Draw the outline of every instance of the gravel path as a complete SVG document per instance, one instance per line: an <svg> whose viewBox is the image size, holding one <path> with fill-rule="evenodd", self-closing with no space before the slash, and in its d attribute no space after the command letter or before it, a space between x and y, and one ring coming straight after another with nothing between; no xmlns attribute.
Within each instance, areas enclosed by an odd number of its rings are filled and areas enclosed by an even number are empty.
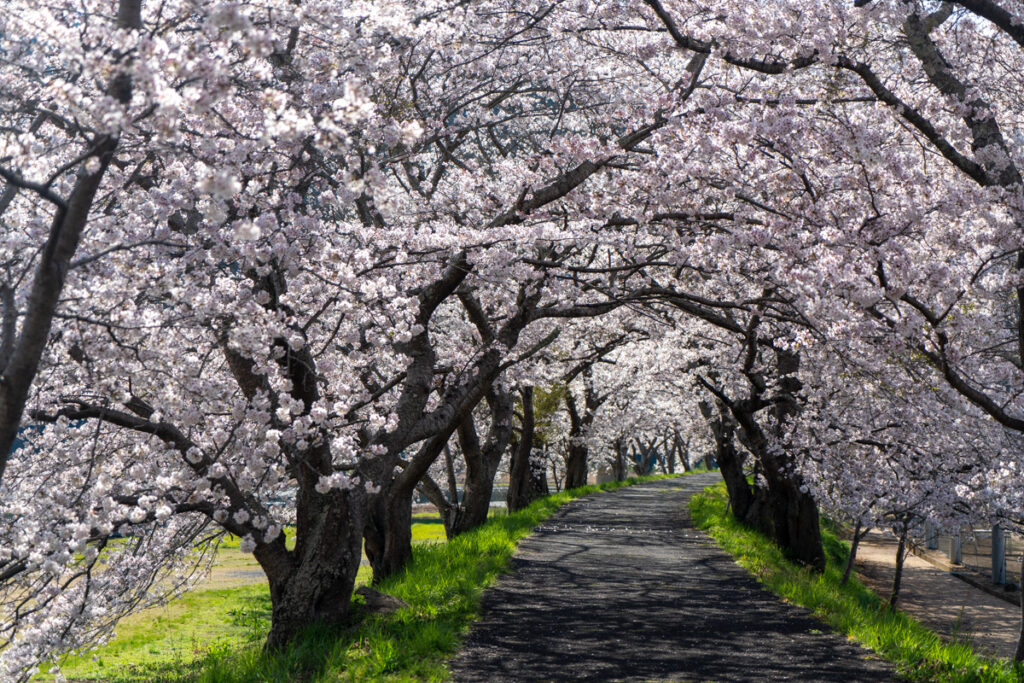
<svg viewBox="0 0 1024 683"><path fill-rule="evenodd" d="M842 636L832 633L804 609L789 605L760 588L758 583L691 523L687 506L688 497L720 479L716 472L634 486L582 498L562 508L519 546L511 571L484 594L480 620L475 623L462 650L450 664L453 681L613 681L810 681L875 682L896 680L890 666Z"/></svg>

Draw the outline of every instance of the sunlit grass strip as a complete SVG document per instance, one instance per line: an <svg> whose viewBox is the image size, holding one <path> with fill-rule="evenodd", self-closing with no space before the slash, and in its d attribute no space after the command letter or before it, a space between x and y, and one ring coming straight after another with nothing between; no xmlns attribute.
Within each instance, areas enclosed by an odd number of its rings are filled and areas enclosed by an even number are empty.
<svg viewBox="0 0 1024 683"><path fill-rule="evenodd" d="M691 499L690 508L695 523L707 532L744 567L769 589L791 602L811 610L817 617L837 631L853 638L895 664L900 674L911 680L950 683L985 682L1016 683L1024 679L1024 667L978 656L965 644L948 643L935 633L903 613L886 609L882 600L855 578L842 587L840 581L849 550L847 545L823 524L822 533L828 568L820 575L786 560L779 548L762 535L741 524L727 512L727 495L724 483L709 488Z"/></svg>

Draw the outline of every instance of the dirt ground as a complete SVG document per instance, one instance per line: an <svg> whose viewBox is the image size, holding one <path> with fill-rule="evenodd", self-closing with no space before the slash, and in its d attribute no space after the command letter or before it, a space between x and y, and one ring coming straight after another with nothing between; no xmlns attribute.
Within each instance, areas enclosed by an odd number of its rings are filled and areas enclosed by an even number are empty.
<svg viewBox="0 0 1024 683"><path fill-rule="evenodd" d="M905 563L900 596L897 607L943 635L972 642L977 651L1007 659L1013 655L1020 629L1021 615L1017 606L989 594L961 580L916 555L909 555ZM895 567L896 541L873 531L862 541L858 551L857 568L862 580L882 596L889 596Z"/></svg>

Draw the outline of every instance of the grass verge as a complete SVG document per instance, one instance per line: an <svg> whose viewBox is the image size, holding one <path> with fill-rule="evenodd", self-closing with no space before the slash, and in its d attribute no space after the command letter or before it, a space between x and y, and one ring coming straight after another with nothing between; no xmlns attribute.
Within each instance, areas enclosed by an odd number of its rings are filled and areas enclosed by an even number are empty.
<svg viewBox="0 0 1024 683"><path fill-rule="evenodd" d="M1024 679L1024 666L978 656L968 645L946 642L938 635L903 613L887 609L879 597L854 578L842 587L840 581L850 549L824 524L821 532L828 566L822 575L786 560L779 548L763 535L741 524L727 512L727 495L724 483L709 488L691 499L690 508L695 523L710 534L720 546L770 590L791 602L805 607L838 632L848 635L895 664L900 674L910 680L949 683L1017 683Z"/></svg>
<svg viewBox="0 0 1024 683"><path fill-rule="evenodd" d="M108 645L64 662L62 670L69 680L132 683L163 681L190 681L196 683L274 683L385 680L389 681L436 680L446 679L445 661L454 653L478 608L482 591L506 568L519 540L568 501L596 492L664 477L651 476L564 491L537 501L519 513L495 513L486 524L445 544L440 519L415 519L413 558L406 570L377 588L406 602L409 607L388 615L367 614L358 618L361 597L354 597L356 618L350 627L341 631L313 625L285 652L269 656L262 653L261 644L269 628L270 602L265 583L186 595L180 608L172 614L133 625Z"/></svg>

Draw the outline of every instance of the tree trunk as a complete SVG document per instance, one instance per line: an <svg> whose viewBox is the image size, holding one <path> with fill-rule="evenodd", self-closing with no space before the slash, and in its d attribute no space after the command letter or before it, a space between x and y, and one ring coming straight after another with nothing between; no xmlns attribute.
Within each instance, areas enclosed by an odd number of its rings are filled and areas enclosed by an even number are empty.
<svg viewBox="0 0 1024 683"><path fill-rule="evenodd" d="M791 464L786 456L773 453L766 447L766 438L752 413L740 404L734 404L731 411L742 427L747 446L754 454L768 485L754 489L750 507L744 517L747 523L769 532L775 541L791 559L808 565L819 571L824 571L825 559L820 532L820 520L816 502L810 494L802 491L802 478L792 470ZM727 465L719 454L719 464L724 476ZM734 472L730 478L737 478Z"/></svg>
<svg viewBox="0 0 1024 683"><path fill-rule="evenodd" d="M468 416L459 427L458 435L467 466L465 485L461 501L453 501L453 505L446 509L443 514L447 537L451 539L486 522L489 513L494 481L499 465L511 439L512 431L513 402L509 391L495 387L489 393L487 399L490 410L490 425L485 443L481 447L472 416Z"/></svg>
<svg viewBox="0 0 1024 683"><path fill-rule="evenodd" d="M589 448L585 445L578 445L570 443L568 455L566 459L565 486L566 490L585 486L587 482Z"/></svg>
<svg viewBox="0 0 1024 683"><path fill-rule="evenodd" d="M678 459L684 472L688 472L690 469L686 455L686 450L679 435L678 430L673 430L673 442L671 448L669 448L667 457L668 463L668 474L674 474L676 470L676 460ZM666 440L666 448L667 446L667 438Z"/></svg>
<svg viewBox="0 0 1024 683"><path fill-rule="evenodd" d="M411 557L412 499L417 485L426 475L431 465L440 456L455 426L426 440L415 456L378 493L371 497L368 516L364 533L366 554L372 568L374 585L403 569Z"/></svg>
<svg viewBox="0 0 1024 683"><path fill-rule="evenodd" d="M753 455L767 482L767 490L759 486L755 491L755 505L759 494L767 496L772 538L791 559L812 567L817 571L825 571L825 557L821 539L819 514L816 502L810 494L802 490L804 483L802 477L794 469L792 457L784 451L780 452L768 446L769 440L758 421L755 413L770 406L776 440L784 440L784 425L799 414L799 403L796 397L802 386L796 375L799 368L799 354L776 350L780 392L767 403L761 396L765 380L755 373L748 374L753 390L751 397L740 401L730 401L719 391L717 395L720 403L725 404L740 427L743 442ZM754 512L748 511L748 520Z"/></svg>
<svg viewBox="0 0 1024 683"><path fill-rule="evenodd" d="M846 585L852 573L858 548L862 537L861 528L862 526L860 521L857 521L853 534L849 556L839 585Z"/></svg>
<svg viewBox="0 0 1024 683"><path fill-rule="evenodd" d="M785 549L795 559L820 571L825 570L825 558L820 531L820 521L817 503L811 495L804 491L804 482L801 475L795 471L792 456L785 451L778 454L766 448L766 441L761 434L757 441L760 451L758 455L765 469L773 504L776 542ZM784 437L783 425L795 419L800 411L797 395L803 387L797 375L800 364L800 355L795 352L776 350L779 380L779 393L773 400L771 413L775 419L775 437L780 440Z"/></svg>
<svg viewBox="0 0 1024 683"><path fill-rule="evenodd" d="M737 519L746 520L754 501L754 496L743 470L743 464L744 456L736 448L730 437L729 439L716 444L717 458L723 478L726 484L730 504L733 514Z"/></svg>
<svg viewBox="0 0 1024 683"><path fill-rule="evenodd" d="M800 480L790 473L782 476L776 471L768 477L774 536L775 542L785 550L792 559L810 566L819 571L824 571L825 561L820 531L820 519L816 503L810 495L800 490Z"/></svg>
<svg viewBox="0 0 1024 683"><path fill-rule="evenodd" d="M569 443L566 460L565 489L577 488L586 485L588 466L589 449L585 442L586 431L589 426L592 416L587 408L581 416L576 406L575 398L571 391L566 391L565 400L570 421Z"/></svg>
<svg viewBox="0 0 1024 683"><path fill-rule="evenodd" d="M490 503L493 490L494 474L488 476L484 471L474 476L467 475L463 497L459 505L452 507L444 518L446 535L449 540L485 523L490 511Z"/></svg>
<svg viewBox="0 0 1024 683"><path fill-rule="evenodd" d="M678 431L676 431L676 438L677 456L684 472L688 472L692 471L694 467L690 461L689 446L690 440L683 441L679 436Z"/></svg>
<svg viewBox="0 0 1024 683"><path fill-rule="evenodd" d="M890 609L896 606L899 596L904 563L906 558L906 542L908 530L905 526L899 537L896 558L896 564L891 593L887 604Z"/></svg>
<svg viewBox="0 0 1024 683"><path fill-rule="evenodd" d="M557 494L562 488L562 484L565 480L565 477L558 478L558 464L554 458L547 458L548 448L546 443L541 451L545 458L541 463L541 473L544 474L544 462L551 462L551 480L555 485L555 493ZM530 464L530 471L534 476L535 486L537 483L537 463ZM545 476L544 483L545 489L548 485L547 475Z"/></svg>
<svg viewBox="0 0 1024 683"><path fill-rule="evenodd" d="M523 407L522 429L514 452L510 472L510 478L506 501L509 512L518 511L546 493L546 478L542 462L540 467L539 478L536 470L537 463L532 458L534 437L533 386L520 389ZM545 487L540 486L538 478L545 479Z"/></svg>
<svg viewBox="0 0 1024 683"><path fill-rule="evenodd" d="M372 582L376 586L384 579L397 573L405 566L411 557L412 496L415 488L407 489L394 483L389 491L373 496L370 508L370 513L365 533L365 551L373 572Z"/></svg>
<svg viewBox="0 0 1024 683"><path fill-rule="evenodd" d="M625 459L625 444L621 437L615 440L613 446L615 458L612 464L612 471L615 481L622 481L625 477L626 464Z"/></svg>
<svg viewBox="0 0 1024 683"><path fill-rule="evenodd" d="M283 532L273 543L258 544L255 554L268 579L272 606L271 628L265 646L269 650L278 650L290 643L305 628L315 623L339 626L347 621L356 575L360 566L362 533L366 518L366 501L364 493L334 490L324 497L328 500L306 518L309 522L298 536L296 548L290 552L286 550Z"/></svg>
<svg viewBox="0 0 1024 683"><path fill-rule="evenodd" d="M727 488L730 508L735 518L746 522L754 504L754 496L743 469L745 457L736 447L734 439L734 423L728 416L728 408L719 402L716 413L709 402L701 401L700 409L711 431L715 448L715 456Z"/></svg>

